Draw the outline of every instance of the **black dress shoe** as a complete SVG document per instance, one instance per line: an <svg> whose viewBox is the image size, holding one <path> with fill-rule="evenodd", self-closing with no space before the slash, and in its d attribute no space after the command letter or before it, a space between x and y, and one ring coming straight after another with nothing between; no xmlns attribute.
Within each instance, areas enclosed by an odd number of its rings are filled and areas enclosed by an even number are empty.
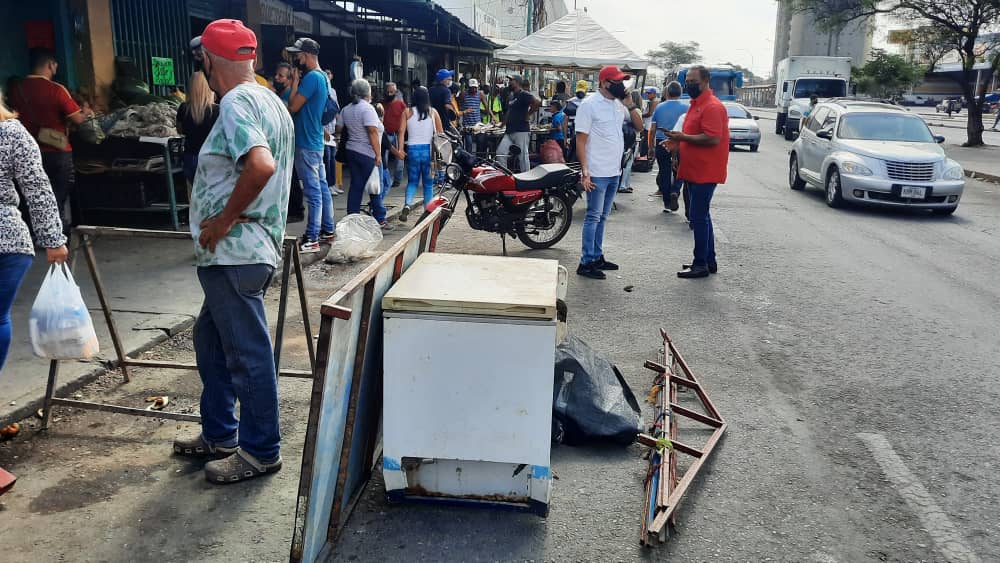
<svg viewBox="0 0 1000 563"><path fill-rule="evenodd" d="M717 263L712 263L708 265L708 269L711 274L716 274L718 271L718 267ZM681 269L687 270L692 268L692 265L688 264L683 264Z"/></svg>
<svg viewBox="0 0 1000 563"><path fill-rule="evenodd" d="M606 279L606 274L596 267L594 263L590 263L588 264L580 264L576 272L579 275L593 279L597 279L601 280Z"/></svg>
<svg viewBox="0 0 1000 563"><path fill-rule="evenodd" d="M598 260L593 263L596 268L600 270L610 271L619 270L619 266L616 264L605 260L602 255Z"/></svg>
<svg viewBox="0 0 1000 563"><path fill-rule="evenodd" d="M696 269L688 269L677 272L677 277L685 279L703 278L710 276L710 272L708 268L698 268Z"/></svg>

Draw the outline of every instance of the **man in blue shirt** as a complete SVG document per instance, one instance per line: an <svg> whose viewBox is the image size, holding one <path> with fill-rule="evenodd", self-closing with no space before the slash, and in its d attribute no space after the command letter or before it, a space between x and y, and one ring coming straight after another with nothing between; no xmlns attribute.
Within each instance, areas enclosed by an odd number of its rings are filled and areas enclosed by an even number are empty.
<svg viewBox="0 0 1000 563"><path fill-rule="evenodd" d="M655 154L658 167L657 182L659 193L663 199L665 210L678 211L679 185L675 186L673 180L672 157L670 151L662 144L668 139L666 132L674 128L679 118L687 112L689 106L679 100L682 93L681 85L675 81L668 84L666 91L666 100L657 105L651 119L651 129L655 129L655 136L649 135L650 146L655 142Z"/></svg>
<svg viewBox="0 0 1000 563"><path fill-rule="evenodd" d="M310 38L301 38L285 50L292 56L296 70L293 74L289 98L288 108L293 117L295 128L295 169L303 187L303 193L308 203L308 213L306 230L299 245L300 252L319 252L321 243L331 243L334 238L334 224L332 194L329 187L323 162L324 142L322 118L329 94L329 82L318 61L319 44Z"/></svg>

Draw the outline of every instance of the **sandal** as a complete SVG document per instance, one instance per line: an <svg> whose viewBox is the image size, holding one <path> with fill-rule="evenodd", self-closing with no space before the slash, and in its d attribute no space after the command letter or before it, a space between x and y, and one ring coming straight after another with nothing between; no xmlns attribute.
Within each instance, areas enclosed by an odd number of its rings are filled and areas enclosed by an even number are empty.
<svg viewBox="0 0 1000 563"><path fill-rule="evenodd" d="M238 447L235 453L226 458L206 463L205 468L205 476L208 481L217 484L229 484L239 482L269 473L277 472L282 466L282 460L280 456L272 463L262 463L253 456Z"/></svg>
<svg viewBox="0 0 1000 563"><path fill-rule="evenodd" d="M201 458L212 458L216 459L223 458L237 452L237 447L215 446L204 439L203 435L199 433L197 437L185 440L180 439L176 439L173 444L174 453L183 456Z"/></svg>

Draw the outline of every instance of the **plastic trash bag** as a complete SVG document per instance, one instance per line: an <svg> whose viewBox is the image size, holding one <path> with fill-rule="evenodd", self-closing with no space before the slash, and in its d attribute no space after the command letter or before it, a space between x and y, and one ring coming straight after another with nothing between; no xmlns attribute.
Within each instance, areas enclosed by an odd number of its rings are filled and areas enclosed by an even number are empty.
<svg viewBox="0 0 1000 563"><path fill-rule="evenodd" d="M381 193L381 171L379 167L375 165L366 183L366 189L367 193L377 196Z"/></svg>
<svg viewBox="0 0 1000 563"><path fill-rule="evenodd" d="M29 331L34 354L39 357L51 359L89 359L99 352L99 345L90 314L82 298L81 293L66 264L53 264L43 281L30 313L29 324Z"/></svg>
<svg viewBox="0 0 1000 563"><path fill-rule="evenodd" d="M345 216L336 226L336 238L325 260L328 263L346 263L368 258L376 255L376 250L383 238L382 231L377 221L371 216L359 213Z"/></svg>
<svg viewBox="0 0 1000 563"><path fill-rule="evenodd" d="M553 441L574 445L595 441L609 441L626 445L632 443L641 430L641 413L638 401L617 367L574 335L569 335L556 349L555 375L553 405Z"/></svg>

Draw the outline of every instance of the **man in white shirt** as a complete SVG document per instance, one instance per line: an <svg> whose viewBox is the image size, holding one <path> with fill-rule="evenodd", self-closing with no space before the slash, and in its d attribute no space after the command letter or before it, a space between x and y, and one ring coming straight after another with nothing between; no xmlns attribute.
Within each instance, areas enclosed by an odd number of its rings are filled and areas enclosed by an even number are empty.
<svg viewBox="0 0 1000 563"><path fill-rule="evenodd" d="M581 164L582 184L587 193L587 208L582 235L582 254L576 274L594 279L606 279L605 270L618 270L619 266L605 259L603 249L605 223L614 201L622 168L622 157L624 152L623 123L628 115L636 132L643 130L643 120L641 112L634 104L624 83L631 77L615 66L606 66L599 73L598 94L585 99L579 106L575 122L577 153Z"/></svg>

